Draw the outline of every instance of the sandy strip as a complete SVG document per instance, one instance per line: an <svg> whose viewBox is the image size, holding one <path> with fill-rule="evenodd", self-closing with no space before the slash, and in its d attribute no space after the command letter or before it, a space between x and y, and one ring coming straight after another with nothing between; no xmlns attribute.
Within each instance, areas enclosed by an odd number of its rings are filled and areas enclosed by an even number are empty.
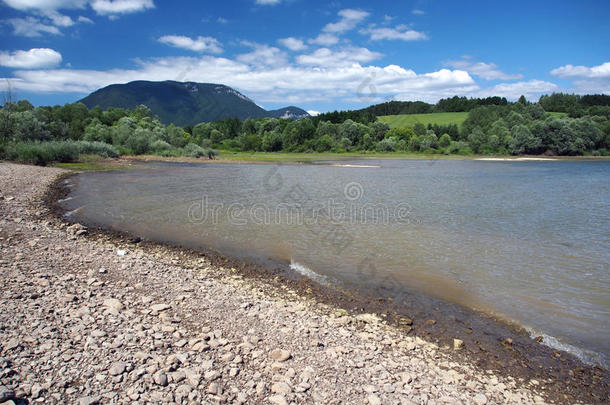
<svg viewBox="0 0 610 405"><path fill-rule="evenodd" d="M345 164L341 164L335 163L337 164L332 164L328 166L337 167L356 168L381 168L381 166L377 165L363 165Z"/></svg>
<svg viewBox="0 0 610 405"><path fill-rule="evenodd" d="M516 158L477 158L473 160L486 161L513 161L517 162L522 161L556 161L560 159L551 158L531 157L518 157Z"/></svg>
<svg viewBox="0 0 610 405"><path fill-rule="evenodd" d="M264 282L242 277L235 269L211 266L206 257L191 257L164 247L145 249L136 244L121 243L111 238L90 238L84 228L48 218L40 200L47 187L63 170L0 163L0 311L1 349L0 356L1 396L43 403L155 403L340 404L411 404L434 403L467 404L542 404L548 395L562 399L562 393L544 391L544 381L523 381L481 370L467 361L455 361L454 348L442 348L419 338L408 337L373 314L353 315L299 296L287 288L274 289ZM565 403L578 402L568 395Z"/></svg>

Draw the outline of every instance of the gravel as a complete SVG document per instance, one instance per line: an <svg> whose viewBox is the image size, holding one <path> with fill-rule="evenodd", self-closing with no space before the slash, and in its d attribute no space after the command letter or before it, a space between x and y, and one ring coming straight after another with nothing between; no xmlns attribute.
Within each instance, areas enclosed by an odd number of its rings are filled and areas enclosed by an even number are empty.
<svg viewBox="0 0 610 405"><path fill-rule="evenodd" d="M230 268L212 267L204 257L185 259L178 250L161 247L145 250L137 245L89 236L86 228L49 219L40 200L48 185L64 171L58 169L0 163L0 329L0 378L3 398L17 398L45 404L217 403L278 404L300 403L349 404L506 404L543 403L541 393L525 387L514 378L480 370L468 362L455 363L447 350L419 338L408 337L370 313L353 317L287 291L274 291L263 281L244 278Z"/></svg>

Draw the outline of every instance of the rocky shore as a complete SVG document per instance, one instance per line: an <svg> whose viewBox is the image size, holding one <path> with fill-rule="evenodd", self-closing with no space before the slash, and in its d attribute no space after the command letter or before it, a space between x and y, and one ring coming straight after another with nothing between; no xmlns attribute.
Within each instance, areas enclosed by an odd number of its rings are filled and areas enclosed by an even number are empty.
<svg viewBox="0 0 610 405"><path fill-rule="evenodd" d="M458 340L453 347L444 348L402 332L374 314L355 315L305 297L288 287L283 288L241 275L235 268L212 265L207 258L160 245L143 247L138 244L98 235L92 237L84 226L67 224L50 216L41 199L50 184L65 171L58 169L0 163L0 402L60 404L168 403L189 404L212 403L279 404L503 404L579 402L544 389L548 381L529 380L480 369L466 360L456 360L455 351L461 348Z"/></svg>

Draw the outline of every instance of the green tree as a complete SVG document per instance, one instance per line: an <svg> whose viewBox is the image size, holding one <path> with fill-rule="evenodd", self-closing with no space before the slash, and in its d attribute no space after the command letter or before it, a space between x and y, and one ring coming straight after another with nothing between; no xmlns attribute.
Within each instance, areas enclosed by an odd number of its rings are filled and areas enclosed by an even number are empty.
<svg viewBox="0 0 610 405"><path fill-rule="evenodd" d="M451 138L448 133L447 135L445 132L440 138L438 142L439 147L444 148L446 148L450 146L451 142Z"/></svg>
<svg viewBox="0 0 610 405"><path fill-rule="evenodd" d="M525 125L517 125L512 128L511 133L511 138L509 146L509 151L515 155L525 153L537 153L541 145L541 142L539 138L535 137Z"/></svg>
<svg viewBox="0 0 610 405"><path fill-rule="evenodd" d="M476 127L471 133L468 138L468 141L474 153L480 153L488 146L489 140L489 136L480 129L481 128Z"/></svg>
<svg viewBox="0 0 610 405"><path fill-rule="evenodd" d="M275 130L267 131L264 135L262 139L262 151L273 152L280 151L282 148L282 137L280 133Z"/></svg>
<svg viewBox="0 0 610 405"><path fill-rule="evenodd" d="M414 125L413 129L416 135L421 136L425 135L427 130L424 124L419 122L418 122Z"/></svg>

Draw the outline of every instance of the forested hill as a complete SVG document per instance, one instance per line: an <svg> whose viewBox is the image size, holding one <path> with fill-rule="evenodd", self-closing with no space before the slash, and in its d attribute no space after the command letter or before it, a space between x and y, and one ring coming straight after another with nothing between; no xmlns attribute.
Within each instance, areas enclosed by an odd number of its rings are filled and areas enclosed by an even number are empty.
<svg viewBox="0 0 610 405"><path fill-rule="evenodd" d="M231 118L237 118L241 119L267 117L298 119L310 116L307 112L297 107L288 107L272 111L267 111L256 104L252 100L230 87L220 84L167 81L160 82L142 81L136 81L125 84L116 84L105 87L94 92L80 101L90 108L98 106L105 110L112 107L116 108L133 109L139 105L146 105L163 123L168 124L172 123L181 126L193 126L199 123L215 121Z"/></svg>

